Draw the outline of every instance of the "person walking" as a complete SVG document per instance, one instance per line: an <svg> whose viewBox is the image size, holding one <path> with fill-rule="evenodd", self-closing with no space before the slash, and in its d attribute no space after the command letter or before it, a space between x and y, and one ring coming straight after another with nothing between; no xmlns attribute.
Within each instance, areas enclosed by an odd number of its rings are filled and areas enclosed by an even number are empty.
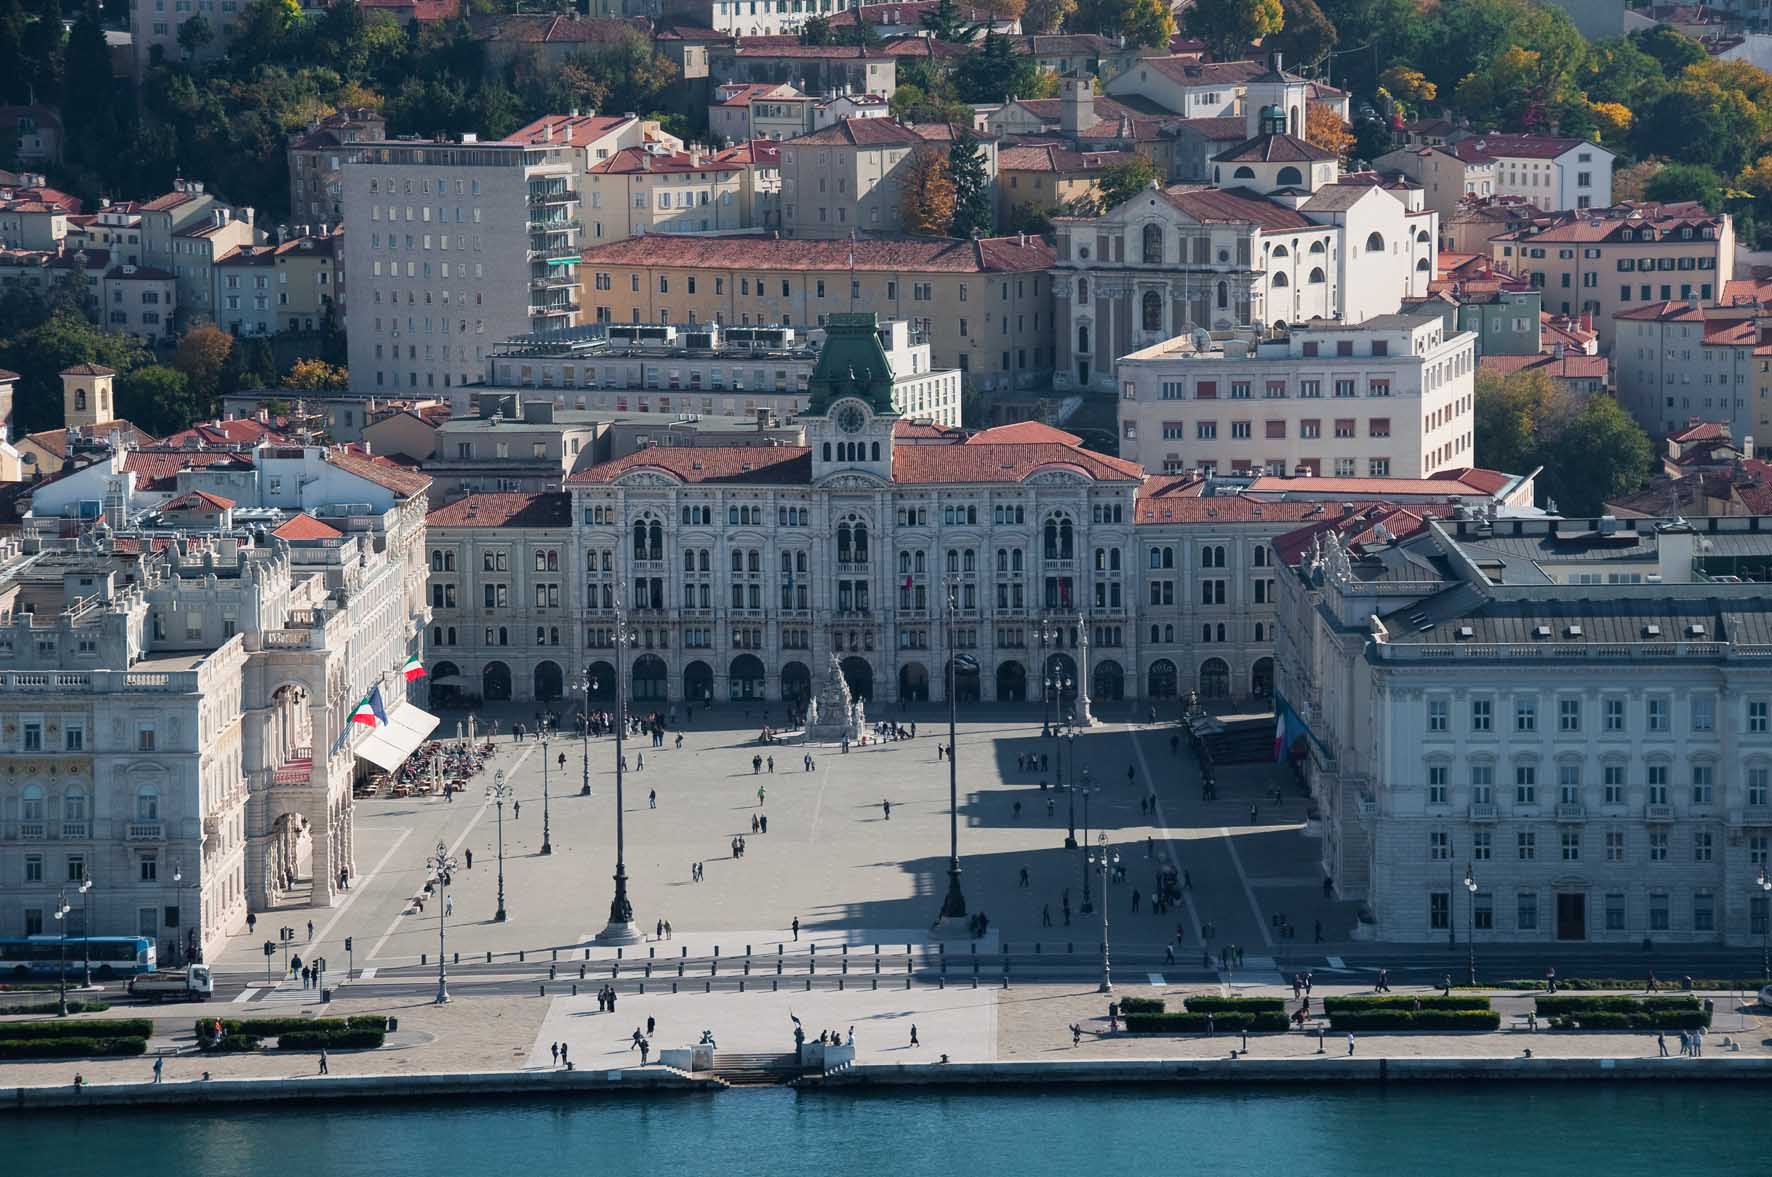
<svg viewBox="0 0 1772 1177"><path fill-rule="evenodd" d="M914 1048L920 1046L917 1028L914 1022L910 1028L910 1046Z"/></svg>
<svg viewBox="0 0 1772 1177"><path fill-rule="evenodd" d="M327 1052L323 1045L320 1050L318 1064L318 1074L325 1075L329 1074L329 1060Z"/></svg>
<svg viewBox="0 0 1772 1177"><path fill-rule="evenodd" d="M648 1016L646 1024L646 1036L649 1038L654 1035L656 1024L654 1016Z"/></svg>
<svg viewBox="0 0 1772 1177"><path fill-rule="evenodd" d="M568 1043L562 1041L560 1045L559 1060L561 1065L569 1067L568 1051L569 1051Z"/></svg>
<svg viewBox="0 0 1772 1177"><path fill-rule="evenodd" d="M761 808L765 800L765 787L759 786L757 793L757 803L759 808Z"/></svg>
<svg viewBox="0 0 1772 1177"><path fill-rule="evenodd" d="M766 834L767 832L767 815L764 814L759 816L759 832Z"/></svg>
<svg viewBox="0 0 1772 1177"><path fill-rule="evenodd" d="M473 853L471 848L465 849L465 861L467 869L471 870L473 867Z"/></svg>
<svg viewBox="0 0 1772 1177"><path fill-rule="evenodd" d="M884 820L889 821L891 816L891 802L888 800L883 800L882 805Z"/></svg>
<svg viewBox="0 0 1772 1177"><path fill-rule="evenodd" d="M773 755L771 755L766 759L768 774L773 774L775 767Z"/></svg>
<svg viewBox="0 0 1772 1177"><path fill-rule="evenodd" d="M556 1067L559 1062L559 1057L560 1049L558 1041L551 1044L550 1051L552 1062Z"/></svg>
<svg viewBox="0 0 1772 1177"><path fill-rule="evenodd" d="M1069 1026L1072 1036L1073 1047L1080 1045L1081 1033L1080 1025L1077 1023L1073 1023Z"/></svg>
<svg viewBox="0 0 1772 1177"><path fill-rule="evenodd" d="M1347 1055L1350 1057L1355 1054L1355 1037L1354 1033L1350 1031L1347 1036Z"/></svg>
<svg viewBox="0 0 1772 1177"><path fill-rule="evenodd" d="M1028 889L1030 885L1030 876L1028 868L1024 866L1020 868L1019 877L1019 884L1022 889Z"/></svg>
<svg viewBox="0 0 1772 1177"><path fill-rule="evenodd" d="M1053 926L1053 922L1049 904L1043 904L1042 909L1042 928L1049 928Z"/></svg>
<svg viewBox="0 0 1772 1177"><path fill-rule="evenodd" d="M1665 1032L1658 1030L1656 1037L1659 1053L1659 1057L1670 1057L1665 1038Z"/></svg>
<svg viewBox="0 0 1772 1177"><path fill-rule="evenodd" d="M639 772L644 770L644 756L643 751L636 754L636 762L635 771Z"/></svg>
<svg viewBox="0 0 1772 1177"><path fill-rule="evenodd" d="M153 1074L153 1084L159 1084L163 1082L164 1056L156 1058L152 1068Z"/></svg>
<svg viewBox="0 0 1772 1177"><path fill-rule="evenodd" d="M648 794L649 806L650 809L657 809L657 794L655 789L651 789Z"/></svg>
<svg viewBox="0 0 1772 1177"><path fill-rule="evenodd" d="M520 818L520 801L513 801L513 819L516 820Z"/></svg>
<svg viewBox="0 0 1772 1177"><path fill-rule="evenodd" d="M796 943L799 939L800 925L800 919L796 916L793 920L791 925L792 929L793 938Z"/></svg>

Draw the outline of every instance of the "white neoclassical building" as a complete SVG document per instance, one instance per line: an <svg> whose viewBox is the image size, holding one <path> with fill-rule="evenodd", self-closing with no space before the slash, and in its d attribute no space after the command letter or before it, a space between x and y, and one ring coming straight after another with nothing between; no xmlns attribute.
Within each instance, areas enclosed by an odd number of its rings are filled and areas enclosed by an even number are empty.
<svg viewBox="0 0 1772 1177"><path fill-rule="evenodd" d="M1763 519L1657 520L1504 519L1472 514L1428 523L1405 538L1368 529L1352 544L1327 527L1282 583L1277 658L1289 750L1306 771L1324 823L1324 869L1344 897L1364 899L1374 921L1363 930L1381 941L1431 942L1470 935L1483 941L1759 943L1767 917L1767 894L1756 885L1772 844L1772 609L1762 585L1772 564L1772 532Z"/></svg>

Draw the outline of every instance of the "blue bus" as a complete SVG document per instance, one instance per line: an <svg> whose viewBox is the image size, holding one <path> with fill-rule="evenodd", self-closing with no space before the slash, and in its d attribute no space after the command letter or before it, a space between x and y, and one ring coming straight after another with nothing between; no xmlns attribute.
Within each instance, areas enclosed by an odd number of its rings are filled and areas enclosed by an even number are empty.
<svg viewBox="0 0 1772 1177"><path fill-rule="evenodd" d="M129 976L156 969L156 947L153 939L142 937L108 936L80 937L71 936L66 938L65 955L67 975L76 977L82 975L83 963L89 961L93 974L100 977ZM22 978L30 976L56 976L63 966L63 942L59 936L0 938L0 978Z"/></svg>

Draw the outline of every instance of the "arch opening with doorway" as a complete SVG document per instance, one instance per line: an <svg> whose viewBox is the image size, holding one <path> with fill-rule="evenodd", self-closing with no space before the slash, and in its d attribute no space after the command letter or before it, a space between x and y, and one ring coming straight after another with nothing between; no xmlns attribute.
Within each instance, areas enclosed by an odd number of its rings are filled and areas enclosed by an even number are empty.
<svg viewBox="0 0 1772 1177"><path fill-rule="evenodd" d="M782 698L787 701L803 704L811 699L811 676L809 668L803 662L793 661L783 665L781 673Z"/></svg>
<svg viewBox="0 0 1772 1177"><path fill-rule="evenodd" d="M980 669L975 659L968 656L951 657L944 668L944 687L951 679L955 702L959 703L978 702L982 693Z"/></svg>
<svg viewBox="0 0 1772 1177"><path fill-rule="evenodd" d="M929 677L927 669L922 663L912 662L901 666L899 674L899 701L904 702L926 702L929 697Z"/></svg>
<svg viewBox="0 0 1772 1177"><path fill-rule="evenodd" d="M762 660L755 655L747 653L734 657L729 665L729 696L734 702L766 698L766 673Z"/></svg>
<svg viewBox="0 0 1772 1177"><path fill-rule="evenodd" d="M857 700L871 700L873 691L874 672L870 663L861 657L852 655L841 661L840 668L853 698Z"/></svg>
<svg viewBox="0 0 1772 1177"><path fill-rule="evenodd" d="M686 666L683 673L683 697L686 702L703 703L711 703L714 686L714 674L710 665L704 661L694 660Z"/></svg>
<svg viewBox="0 0 1772 1177"><path fill-rule="evenodd" d="M1154 699L1161 698L1175 698L1178 694L1178 672L1175 663L1168 659L1159 659L1150 666L1147 676L1147 696Z"/></svg>
<svg viewBox="0 0 1772 1177"><path fill-rule="evenodd" d="M1124 671L1118 662L1113 660L1105 660L1092 667L1090 686L1091 700L1108 701L1119 701L1125 697Z"/></svg>
<svg viewBox="0 0 1772 1177"><path fill-rule="evenodd" d="M564 677L561 667L553 661L544 661L536 665L533 676L534 698L538 701L553 701L562 698Z"/></svg>
<svg viewBox="0 0 1772 1177"><path fill-rule="evenodd" d="M665 701L668 696L668 670L663 660L654 654L644 654L633 663L630 696L632 703Z"/></svg>
<svg viewBox="0 0 1772 1177"><path fill-rule="evenodd" d="M1251 694L1258 699L1266 699L1272 696L1274 688L1274 660L1270 657L1263 657L1256 660L1252 668L1251 677Z"/></svg>
<svg viewBox="0 0 1772 1177"><path fill-rule="evenodd" d="M512 696L512 679L509 667L501 661L494 661L485 666L482 673L482 697L486 702L509 701Z"/></svg>
<svg viewBox="0 0 1772 1177"><path fill-rule="evenodd" d="M996 672L996 700L1002 702L1024 702L1027 697L1026 668L1018 661L1011 660L1000 664Z"/></svg>
<svg viewBox="0 0 1772 1177"><path fill-rule="evenodd" d="M1199 692L1203 699L1227 699L1230 694L1230 672L1228 664L1220 658L1209 658L1201 665L1199 676Z"/></svg>

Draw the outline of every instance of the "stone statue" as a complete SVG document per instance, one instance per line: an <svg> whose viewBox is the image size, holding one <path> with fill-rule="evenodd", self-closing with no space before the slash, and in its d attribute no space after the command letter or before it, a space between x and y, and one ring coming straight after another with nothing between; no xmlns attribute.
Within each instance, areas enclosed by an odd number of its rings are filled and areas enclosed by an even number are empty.
<svg viewBox="0 0 1772 1177"><path fill-rule="evenodd" d="M812 742L833 743L858 739L863 722L863 704L852 696L838 660L834 655L830 657L826 679L818 688L808 710L805 740Z"/></svg>

